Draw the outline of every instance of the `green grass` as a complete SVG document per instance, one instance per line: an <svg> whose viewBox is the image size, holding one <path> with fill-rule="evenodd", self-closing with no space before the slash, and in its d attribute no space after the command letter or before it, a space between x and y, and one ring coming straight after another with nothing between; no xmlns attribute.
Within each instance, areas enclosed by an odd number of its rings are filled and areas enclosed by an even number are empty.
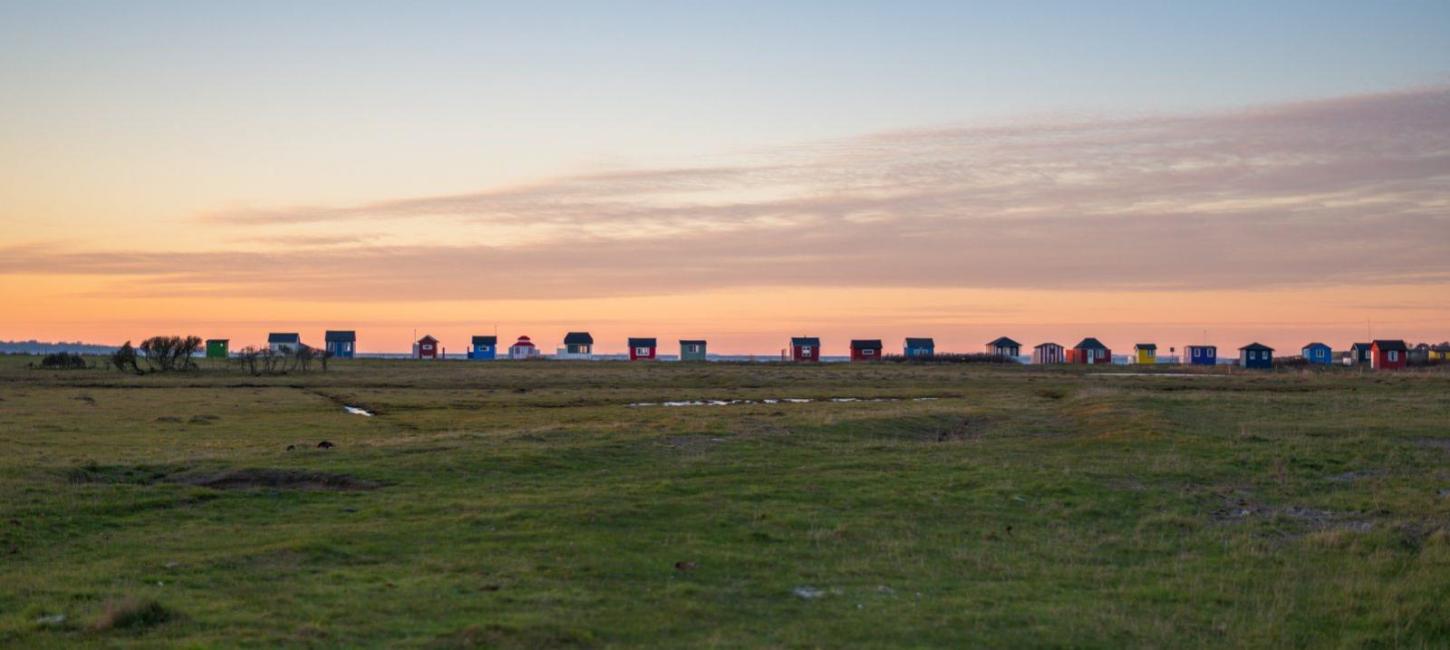
<svg viewBox="0 0 1450 650"><path fill-rule="evenodd" d="M24 358L6 358L0 369L0 646L759 647L985 646L990 647L1447 647L1450 629L1450 374L1326 372L1144 377L1055 369L968 366L341 362L325 373L260 378L216 368L168 376L26 369ZM889 398L893 401L633 408L633 401L788 398ZM342 403L376 410L372 419L343 413Z"/></svg>

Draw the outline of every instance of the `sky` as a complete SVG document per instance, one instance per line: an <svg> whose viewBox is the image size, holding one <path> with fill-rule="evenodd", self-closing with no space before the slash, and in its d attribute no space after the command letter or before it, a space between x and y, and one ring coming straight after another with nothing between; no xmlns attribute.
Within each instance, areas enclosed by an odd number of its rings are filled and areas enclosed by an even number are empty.
<svg viewBox="0 0 1450 650"><path fill-rule="evenodd" d="M1317 339L1341 349L1365 337L1450 340L1450 2L877 2L311 3L0 2L0 338L118 343L164 333L230 338L236 347L264 342L267 331L297 331L318 342L324 329L358 329L361 352L407 351L415 333L436 335L450 352L463 353L469 334L529 335L551 350L568 330L591 330L601 352L624 352L626 337L709 338L713 353L777 354L790 335L821 335L826 354L845 354L849 338L936 337L939 349L974 351L1001 334L1029 344L1097 337L1121 351L1140 341L1171 348L1202 341L1232 348L1257 340L1288 351Z"/></svg>

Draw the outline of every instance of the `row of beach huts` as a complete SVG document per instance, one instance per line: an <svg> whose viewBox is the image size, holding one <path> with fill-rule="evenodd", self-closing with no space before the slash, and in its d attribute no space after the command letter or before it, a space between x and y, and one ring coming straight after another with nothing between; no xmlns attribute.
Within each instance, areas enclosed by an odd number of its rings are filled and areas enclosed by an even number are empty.
<svg viewBox="0 0 1450 650"><path fill-rule="evenodd" d="M1336 351L1322 342L1305 344L1294 361L1312 365L1352 365L1380 369L1399 369L1412 365L1450 362L1450 343L1408 345L1405 341L1383 339L1353 344L1346 351ZM1090 337L1069 348L1049 341L1033 346L1029 361L1034 364L1114 364L1113 352L1098 339ZM1175 362L1196 367L1221 365L1217 345L1184 345L1181 356L1171 355L1160 360L1156 343L1136 344L1127 362L1148 365ZM473 360L515 359L524 360L546 357L529 336L521 336L505 350L500 350L497 335L473 335L464 357ZM554 354L547 358L567 360L595 360L594 339L588 331L568 332ZM780 355L782 361L815 362L822 360L820 337L792 337ZM1256 342L1238 348L1238 358L1224 362L1246 368L1273 368L1275 349ZM324 335L324 351L336 358L353 358L356 354L357 332L348 330L327 330ZM983 355L1016 361L1026 361L1022 344L1006 336L986 343ZM850 361L869 362L886 358L881 339L856 339L850 341ZM938 356L933 338L907 337L903 343L901 356L908 359L928 360ZM414 342L410 357L418 359L442 359L448 356L439 339L427 334ZM657 338L627 338L629 360L656 360L659 345ZM275 353L307 347L297 332L275 332L268 335L268 347ZM679 341L679 361L707 361L707 340L683 339ZM227 358L230 353L228 339L207 339L205 349L208 358Z"/></svg>

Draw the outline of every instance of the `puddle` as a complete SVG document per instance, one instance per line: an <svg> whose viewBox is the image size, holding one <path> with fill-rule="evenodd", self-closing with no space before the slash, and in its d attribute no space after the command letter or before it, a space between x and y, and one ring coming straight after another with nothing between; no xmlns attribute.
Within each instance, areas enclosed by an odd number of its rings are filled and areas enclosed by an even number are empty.
<svg viewBox="0 0 1450 650"><path fill-rule="evenodd" d="M633 408L646 407L673 407L718 406L762 404L768 405L785 403L792 404L801 404L817 402L848 403L891 402L904 401L899 398L870 398L838 397L836 398L808 399L804 398L787 398L752 400L748 399L716 400L697 400L631 403L626 406ZM935 397L911 398L906 401L934 401L940 399Z"/></svg>
<svg viewBox="0 0 1450 650"><path fill-rule="evenodd" d="M347 413L368 417L372 417L373 413L358 407L348 405L344 405L343 408Z"/></svg>

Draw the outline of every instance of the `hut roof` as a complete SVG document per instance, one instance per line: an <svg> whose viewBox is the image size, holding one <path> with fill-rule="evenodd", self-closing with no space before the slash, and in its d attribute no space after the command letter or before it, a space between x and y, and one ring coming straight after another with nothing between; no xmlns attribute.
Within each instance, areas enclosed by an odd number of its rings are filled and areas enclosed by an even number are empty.
<svg viewBox="0 0 1450 650"><path fill-rule="evenodd" d="M564 338L564 343L568 345L583 344L592 345L594 341L589 332L568 332Z"/></svg>
<svg viewBox="0 0 1450 650"><path fill-rule="evenodd" d="M628 344L630 348L639 347L650 347L652 348L657 346L657 338L632 338L628 338Z"/></svg>

